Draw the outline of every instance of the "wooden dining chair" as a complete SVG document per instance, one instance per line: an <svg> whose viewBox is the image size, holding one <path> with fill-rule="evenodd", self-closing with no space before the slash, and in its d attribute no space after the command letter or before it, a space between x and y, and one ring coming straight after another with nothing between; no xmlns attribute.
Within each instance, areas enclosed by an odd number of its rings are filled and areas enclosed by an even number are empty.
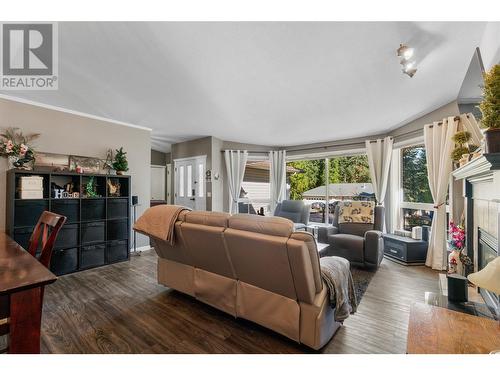
<svg viewBox="0 0 500 375"><path fill-rule="evenodd" d="M27 249L30 254L38 259L41 264L50 269L50 263L55 243L60 230L66 221L67 217L46 211L44 211L40 217L29 240L28 249ZM41 251L37 257L37 251L41 246Z"/></svg>
<svg viewBox="0 0 500 375"><path fill-rule="evenodd" d="M43 265L47 268L50 268L50 263L55 243L60 230L66 221L67 217L46 211L44 211L38 221L30 238L27 251ZM8 296L0 296L0 336L5 335L9 333L9 303ZM43 307L44 287L42 288L40 297L40 303ZM3 347L0 345L0 353L8 351L8 347ZM42 250L38 253L39 247ZM1 336L0 338L0 343L2 343Z"/></svg>

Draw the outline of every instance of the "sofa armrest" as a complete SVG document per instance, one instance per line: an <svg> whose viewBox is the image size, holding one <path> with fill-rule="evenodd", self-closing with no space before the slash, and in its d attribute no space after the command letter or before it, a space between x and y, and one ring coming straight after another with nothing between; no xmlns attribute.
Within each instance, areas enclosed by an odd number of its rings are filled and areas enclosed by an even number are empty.
<svg viewBox="0 0 500 375"><path fill-rule="evenodd" d="M383 259L384 249L384 242L382 232L377 230L370 230L365 233L365 245L364 260L367 265L378 267Z"/></svg>
<svg viewBox="0 0 500 375"><path fill-rule="evenodd" d="M337 234L338 232L338 228L333 226L330 226L326 227L319 227L318 230L318 242L321 243L329 243L328 238L330 235Z"/></svg>

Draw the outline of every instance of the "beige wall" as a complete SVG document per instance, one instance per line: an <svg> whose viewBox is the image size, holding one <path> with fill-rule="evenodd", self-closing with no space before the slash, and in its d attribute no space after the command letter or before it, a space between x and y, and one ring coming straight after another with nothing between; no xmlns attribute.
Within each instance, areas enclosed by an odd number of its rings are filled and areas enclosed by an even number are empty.
<svg viewBox="0 0 500 375"><path fill-rule="evenodd" d="M58 111L21 103L0 98L0 128L4 128L9 126L18 127L25 133L41 133L40 138L35 141L35 149L44 152L106 158L106 149L123 147L127 153L129 165L129 173L132 178L132 195L138 195L141 205L138 209L138 216L149 206L150 196L150 164L151 150L150 131L116 124ZM0 230L5 230L6 188L6 179L7 161L3 157L0 161ZM138 246L144 246L149 243L145 237L138 235Z"/></svg>

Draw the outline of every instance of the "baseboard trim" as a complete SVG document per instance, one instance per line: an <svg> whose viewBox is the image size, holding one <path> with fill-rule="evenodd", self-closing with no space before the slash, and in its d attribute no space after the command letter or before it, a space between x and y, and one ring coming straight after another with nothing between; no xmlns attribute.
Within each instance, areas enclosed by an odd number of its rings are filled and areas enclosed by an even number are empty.
<svg viewBox="0 0 500 375"><path fill-rule="evenodd" d="M137 252L141 252L146 251L154 248L149 245L147 245L145 246L137 247L136 250ZM131 253L135 251L134 250L132 247L130 250Z"/></svg>

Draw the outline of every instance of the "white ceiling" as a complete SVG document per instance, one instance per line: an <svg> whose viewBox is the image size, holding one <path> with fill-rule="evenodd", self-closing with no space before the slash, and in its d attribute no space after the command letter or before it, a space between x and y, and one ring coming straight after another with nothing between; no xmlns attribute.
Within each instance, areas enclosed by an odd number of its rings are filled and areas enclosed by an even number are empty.
<svg viewBox="0 0 500 375"><path fill-rule="evenodd" d="M371 135L393 128L420 114L426 113L456 98L474 50L480 43L485 23L425 22L381 22L377 23L353 22L195 23L71 23L59 23L59 91L1 92L5 94L151 128L154 148L168 151L170 143L211 135L227 140L267 145L284 146ZM414 78L403 75L395 51L402 41L416 48L418 71Z"/></svg>

